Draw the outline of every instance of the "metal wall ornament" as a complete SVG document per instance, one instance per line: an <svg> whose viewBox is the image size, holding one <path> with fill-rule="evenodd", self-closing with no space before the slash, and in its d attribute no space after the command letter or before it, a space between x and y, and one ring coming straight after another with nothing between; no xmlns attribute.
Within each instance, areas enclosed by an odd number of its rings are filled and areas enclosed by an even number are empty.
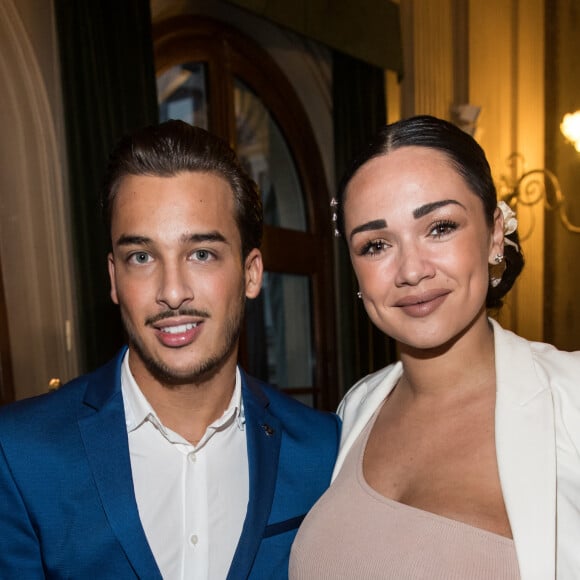
<svg viewBox="0 0 580 580"><path fill-rule="evenodd" d="M499 199L505 202L514 210L517 206L530 207L542 202L546 210L558 212L559 219L566 230L572 233L580 233L580 226L572 223L568 217L566 206L566 199L556 175L547 168L538 168L526 171L524 157L518 153L512 153L508 159L511 177L502 176L499 191ZM580 153L580 110L564 115L559 128L566 140ZM525 233L519 232L521 240L527 238L533 229L533 223L529 231Z"/></svg>

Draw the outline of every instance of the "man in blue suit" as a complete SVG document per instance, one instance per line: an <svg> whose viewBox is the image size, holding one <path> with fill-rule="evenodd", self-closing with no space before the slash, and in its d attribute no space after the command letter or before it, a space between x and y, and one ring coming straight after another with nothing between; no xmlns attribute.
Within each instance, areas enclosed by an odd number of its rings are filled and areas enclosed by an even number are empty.
<svg viewBox="0 0 580 580"><path fill-rule="evenodd" d="M110 160L104 203L113 245L108 258L112 300L119 305L129 345L104 367L70 382L54 393L19 402L0 410L0 579L72 578L286 579L289 549L301 520L329 484L340 435L336 416L313 411L242 372L236 361L245 300L259 295L263 269L261 253L262 215L259 194L228 146L213 135L176 120L139 131L121 140Z"/></svg>

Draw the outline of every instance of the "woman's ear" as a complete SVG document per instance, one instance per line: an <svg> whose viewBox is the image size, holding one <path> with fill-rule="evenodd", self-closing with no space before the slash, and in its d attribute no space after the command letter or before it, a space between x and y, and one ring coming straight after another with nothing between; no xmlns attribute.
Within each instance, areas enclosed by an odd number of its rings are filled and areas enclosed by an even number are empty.
<svg viewBox="0 0 580 580"><path fill-rule="evenodd" d="M492 264L496 263L495 257L499 255L503 256L504 252L504 217L502 212L498 206L494 213L494 218L490 243L490 249L488 257L488 262Z"/></svg>

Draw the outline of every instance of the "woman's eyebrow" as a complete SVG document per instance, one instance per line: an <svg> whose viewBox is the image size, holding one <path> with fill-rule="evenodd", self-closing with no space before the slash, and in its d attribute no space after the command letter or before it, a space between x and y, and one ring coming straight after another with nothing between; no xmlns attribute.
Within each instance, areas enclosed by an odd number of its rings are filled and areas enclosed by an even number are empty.
<svg viewBox="0 0 580 580"><path fill-rule="evenodd" d="M458 205L466 209L460 202L450 199L433 202L423 205L413 211L413 218L417 219L421 218L435 210L439 208L447 205L452 204Z"/></svg>
<svg viewBox="0 0 580 580"><path fill-rule="evenodd" d="M382 229L386 228L387 224L386 220L382 219L376 219L378 220L373 220L360 225L354 228L353 228L349 236L350 241L355 234L367 231Z"/></svg>

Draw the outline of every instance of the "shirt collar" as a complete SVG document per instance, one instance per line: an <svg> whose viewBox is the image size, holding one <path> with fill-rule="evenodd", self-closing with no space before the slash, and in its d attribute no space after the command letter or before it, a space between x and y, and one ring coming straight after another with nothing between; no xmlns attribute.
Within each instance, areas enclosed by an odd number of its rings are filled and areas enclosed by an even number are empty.
<svg viewBox="0 0 580 580"><path fill-rule="evenodd" d="M121 384L127 431L129 433L139 428L146 422L150 422L168 439L173 440L172 435L181 438L163 425L152 407L139 387L129 367L129 349L124 356L121 368ZM245 421L241 385L241 376L239 367L236 367L234 392L228 406L222 415L208 427L202 439L197 446L201 445L216 432L226 428L235 421L238 429L244 430Z"/></svg>

